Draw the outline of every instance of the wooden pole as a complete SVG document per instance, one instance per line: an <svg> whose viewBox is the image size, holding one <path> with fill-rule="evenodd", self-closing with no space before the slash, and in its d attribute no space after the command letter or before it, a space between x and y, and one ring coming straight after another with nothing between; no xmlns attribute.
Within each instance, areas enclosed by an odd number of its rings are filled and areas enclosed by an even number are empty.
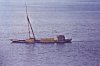
<svg viewBox="0 0 100 66"><path fill-rule="evenodd" d="M26 8L26 12L28 23L31 29L33 36L34 40L35 39L35 35L31 24L28 16L27 7L26 2L25 4ZM29 33L30 34L30 30ZM29 35L29 36L30 36L31 35Z"/></svg>

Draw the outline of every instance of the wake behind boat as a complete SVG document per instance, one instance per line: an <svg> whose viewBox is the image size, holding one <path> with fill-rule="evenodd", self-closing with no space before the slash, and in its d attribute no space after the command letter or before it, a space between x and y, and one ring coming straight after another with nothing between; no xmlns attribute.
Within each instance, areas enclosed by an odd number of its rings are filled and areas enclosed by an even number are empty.
<svg viewBox="0 0 100 66"><path fill-rule="evenodd" d="M26 7L26 12L28 24L29 38L27 39L22 40L24 39L21 40L17 39L11 39L12 43L71 43L72 39L65 39L65 36L63 35L58 35L55 40L55 38L46 38L36 39L32 26L30 22L27 10L27 5L25 3ZM31 32L33 36L31 38Z"/></svg>

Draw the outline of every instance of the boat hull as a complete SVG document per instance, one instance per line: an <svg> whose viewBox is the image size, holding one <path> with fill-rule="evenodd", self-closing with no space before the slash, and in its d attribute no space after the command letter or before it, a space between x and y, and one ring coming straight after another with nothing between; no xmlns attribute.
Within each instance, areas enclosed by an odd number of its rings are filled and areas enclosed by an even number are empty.
<svg viewBox="0 0 100 66"><path fill-rule="evenodd" d="M10 40L13 42L11 43L43 43L41 44L45 43L43 44L50 43L71 43L72 39L67 39L64 41L60 41L54 40L56 41L52 41L48 42L50 41L46 42L43 42L39 40L34 41L30 42L29 42L25 40L12 40L14 39Z"/></svg>

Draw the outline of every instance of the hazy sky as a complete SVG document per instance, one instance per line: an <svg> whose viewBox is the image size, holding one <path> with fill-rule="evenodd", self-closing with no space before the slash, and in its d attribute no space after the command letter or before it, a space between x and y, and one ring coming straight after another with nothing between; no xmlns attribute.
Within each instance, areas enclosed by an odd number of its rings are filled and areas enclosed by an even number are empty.
<svg viewBox="0 0 100 66"><path fill-rule="evenodd" d="M45 7L43 6L47 7L45 6L51 6L55 7L64 8L71 10L73 10L73 8L76 10L81 10L85 11L83 10L90 11L100 11L100 6L99 8L100 4L100 0L0 0L0 4L2 8L2 4L4 7L5 5L8 6L10 5L15 6L13 5L17 6L15 5L19 6L17 5L21 6L25 5L25 1L29 7L29 5L38 5L42 7L42 6ZM68 5L68 6L67 7L67 5ZM69 7L69 5L70 5L70 6Z"/></svg>
<svg viewBox="0 0 100 66"><path fill-rule="evenodd" d="M61 3L59 4L69 4L67 5L72 4L77 4L88 3L92 4L90 3L96 4L100 3L100 0L0 0L0 5L5 4L11 4L9 5L14 4L18 4L19 3L21 5L25 4L26 1L28 5L29 4L37 4L42 3L40 4L44 3L42 4L47 3L53 4L52 3L57 4Z"/></svg>
<svg viewBox="0 0 100 66"><path fill-rule="evenodd" d="M100 2L100 0L0 0L0 2L25 2L25 1L29 2L40 3L45 2L43 3L50 2L64 2L68 3L69 1L69 3L74 2Z"/></svg>

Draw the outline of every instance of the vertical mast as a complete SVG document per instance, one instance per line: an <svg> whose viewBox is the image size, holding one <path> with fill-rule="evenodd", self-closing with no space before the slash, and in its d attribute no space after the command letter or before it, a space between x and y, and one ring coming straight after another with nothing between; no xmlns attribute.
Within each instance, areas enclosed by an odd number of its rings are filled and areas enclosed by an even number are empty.
<svg viewBox="0 0 100 66"><path fill-rule="evenodd" d="M25 2L26 9L26 13L28 22L28 27L29 33L29 37L32 37L30 35L30 31L29 27L30 27L33 35L34 40L35 39L35 35L31 24L28 16L27 7L26 3Z"/></svg>

